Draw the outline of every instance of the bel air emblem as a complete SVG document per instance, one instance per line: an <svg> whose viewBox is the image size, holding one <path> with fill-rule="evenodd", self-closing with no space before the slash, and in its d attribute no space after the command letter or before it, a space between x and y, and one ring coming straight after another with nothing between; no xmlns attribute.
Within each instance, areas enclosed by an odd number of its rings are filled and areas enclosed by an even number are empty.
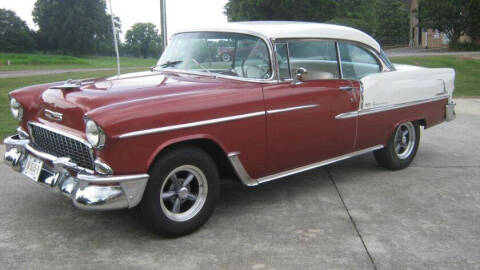
<svg viewBox="0 0 480 270"><path fill-rule="evenodd" d="M61 113L56 112L46 109L44 111L44 115L48 118L52 120L58 121L62 121L63 117L63 114Z"/></svg>

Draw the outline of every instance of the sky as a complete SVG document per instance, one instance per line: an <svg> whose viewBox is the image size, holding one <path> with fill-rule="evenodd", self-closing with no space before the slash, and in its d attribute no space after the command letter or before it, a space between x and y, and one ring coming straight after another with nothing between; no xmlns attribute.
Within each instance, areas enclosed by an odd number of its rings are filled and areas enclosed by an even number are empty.
<svg viewBox="0 0 480 270"><path fill-rule="evenodd" d="M167 32L170 37L176 31L187 28L192 28L210 26L227 22L227 18L223 13L227 0L166 0L167 12ZM127 30L134 24L138 22L147 22L154 23L160 30L160 0L112 0L113 12L116 16L119 16L122 22L122 36L124 36ZM4 8L12 10L28 24L30 28L39 29L34 23L31 15L35 0L0 0L0 8Z"/></svg>

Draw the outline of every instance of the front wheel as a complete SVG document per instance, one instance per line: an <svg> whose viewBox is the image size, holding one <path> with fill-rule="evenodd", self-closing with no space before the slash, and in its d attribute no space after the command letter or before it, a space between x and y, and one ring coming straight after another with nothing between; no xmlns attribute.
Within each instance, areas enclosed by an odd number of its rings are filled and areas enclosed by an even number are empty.
<svg viewBox="0 0 480 270"><path fill-rule="evenodd" d="M194 147L182 147L166 153L161 156L156 162L150 173L150 178L146 188L142 202L140 205L140 212L142 220L145 225L164 237L176 237L188 234L196 230L204 224L214 211L219 195L219 178L217 169L214 162L209 155L202 150Z"/></svg>
<svg viewBox="0 0 480 270"><path fill-rule="evenodd" d="M418 149L420 138L420 128L418 122L405 122L398 126L393 133L387 145L382 149L375 151L374 154L377 163L381 166L391 170L397 170L405 168L412 162Z"/></svg>

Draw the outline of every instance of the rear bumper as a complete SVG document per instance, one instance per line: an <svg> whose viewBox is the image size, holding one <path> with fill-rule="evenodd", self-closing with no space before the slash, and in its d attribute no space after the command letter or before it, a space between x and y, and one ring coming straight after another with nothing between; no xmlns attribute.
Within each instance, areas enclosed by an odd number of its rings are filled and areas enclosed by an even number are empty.
<svg viewBox="0 0 480 270"><path fill-rule="evenodd" d="M456 116L455 109L456 103L452 101L449 101L447 105L445 105L446 119L446 121L451 121L455 120Z"/></svg>
<svg viewBox="0 0 480 270"><path fill-rule="evenodd" d="M5 139L4 141L6 148L4 162L14 170L21 173L25 168L27 156L31 155L43 161L43 167L37 182L35 182L53 191L61 194L71 199L76 207L86 210L111 210L127 208L131 208L137 205L141 201L149 175L145 174L110 176L96 175L79 167L75 164L70 162L69 158L59 157L55 157L47 153L41 152L32 147L29 139L22 139L18 134Z"/></svg>

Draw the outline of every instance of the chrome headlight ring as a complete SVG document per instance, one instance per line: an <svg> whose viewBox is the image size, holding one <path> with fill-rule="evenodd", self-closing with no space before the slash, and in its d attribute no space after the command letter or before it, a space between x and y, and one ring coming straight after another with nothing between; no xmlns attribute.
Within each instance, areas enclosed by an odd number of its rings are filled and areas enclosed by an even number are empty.
<svg viewBox="0 0 480 270"><path fill-rule="evenodd" d="M16 99L12 97L10 100L10 110L12 114L13 117L19 121L21 121L23 117L23 113L24 111L23 107Z"/></svg>
<svg viewBox="0 0 480 270"><path fill-rule="evenodd" d="M96 124L93 120L86 118L85 121L86 129L85 131L87 140L94 148L99 149L103 148L105 144L106 138L106 136L104 132L100 126Z"/></svg>

